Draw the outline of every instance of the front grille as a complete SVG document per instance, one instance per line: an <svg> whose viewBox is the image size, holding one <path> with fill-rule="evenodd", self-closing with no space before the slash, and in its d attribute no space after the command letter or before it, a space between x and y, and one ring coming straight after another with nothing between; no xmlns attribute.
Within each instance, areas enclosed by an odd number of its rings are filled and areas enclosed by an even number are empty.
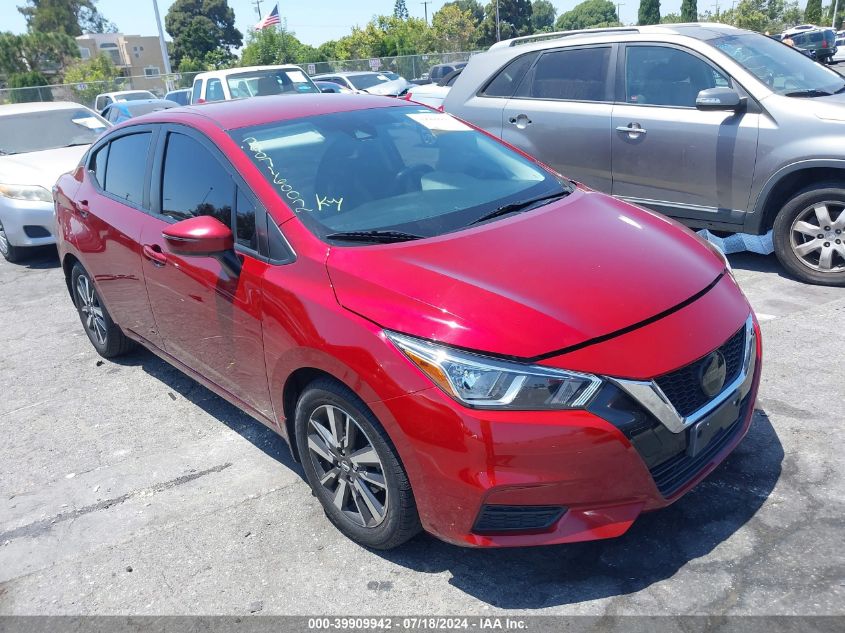
<svg viewBox="0 0 845 633"><path fill-rule="evenodd" d="M484 505L476 521L472 531L479 534L490 533L502 533L536 531L541 531L549 529L557 522L566 509L559 506L524 506Z"/></svg>
<svg viewBox="0 0 845 633"><path fill-rule="evenodd" d="M690 457L685 450L649 470L660 493L665 497L670 496L700 472L702 468L735 437L740 430L747 415L751 401L750 394L744 398L739 408L740 413L736 421L730 426L724 429L714 436L704 450L694 457ZM688 442L691 429L687 429L686 433Z"/></svg>
<svg viewBox="0 0 845 633"><path fill-rule="evenodd" d="M693 413L706 404L711 398L701 389L700 378L700 372L709 355L675 371L654 379L657 384L681 416L685 417ZM741 372L745 346L746 328L744 326L718 349L724 356L726 363L726 374L725 385L730 384Z"/></svg>

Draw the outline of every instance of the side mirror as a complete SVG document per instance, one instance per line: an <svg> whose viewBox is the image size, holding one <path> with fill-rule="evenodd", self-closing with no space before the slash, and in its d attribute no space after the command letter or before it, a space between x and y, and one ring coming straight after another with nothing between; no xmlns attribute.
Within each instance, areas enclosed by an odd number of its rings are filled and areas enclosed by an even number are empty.
<svg viewBox="0 0 845 633"><path fill-rule="evenodd" d="M730 88L720 87L713 88L702 90L698 93L696 100L696 108L705 111L723 110L732 111L737 111L744 107L744 101L736 91Z"/></svg>
<svg viewBox="0 0 845 633"><path fill-rule="evenodd" d="M198 216L177 222L162 231L162 235L171 251L177 255L192 257L215 257L231 275L236 276L240 273L241 264L234 251L234 239L231 229L215 218L210 216Z"/></svg>

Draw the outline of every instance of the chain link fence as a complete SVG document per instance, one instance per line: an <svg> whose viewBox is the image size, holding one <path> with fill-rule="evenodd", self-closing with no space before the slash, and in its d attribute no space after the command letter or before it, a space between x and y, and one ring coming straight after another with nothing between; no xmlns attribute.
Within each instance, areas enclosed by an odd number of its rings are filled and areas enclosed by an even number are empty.
<svg viewBox="0 0 845 633"><path fill-rule="evenodd" d="M96 96L102 93L127 90L148 90L158 97L164 97L169 90L191 87L196 72L170 75L120 77L111 81L59 84L9 89L0 87L0 104L46 101L70 101L93 107ZM299 65L310 75L349 71L369 71L394 72L410 80L427 81L432 67L441 64L450 64L467 61L474 51L386 57L306 63Z"/></svg>

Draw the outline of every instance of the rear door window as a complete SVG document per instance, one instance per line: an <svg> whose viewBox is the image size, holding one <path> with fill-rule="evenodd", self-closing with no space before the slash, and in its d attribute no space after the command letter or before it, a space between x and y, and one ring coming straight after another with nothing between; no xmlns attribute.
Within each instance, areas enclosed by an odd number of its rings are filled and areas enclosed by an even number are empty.
<svg viewBox="0 0 845 633"><path fill-rule="evenodd" d="M607 93L610 53L611 47L593 47L591 48L565 49L549 52L542 55L521 84L515 96L520 97L554 100L593 101L609 101Z"/></svg>
<svg viewBox="0 0 845 633"><path fill-rule="evenodd" d="M202 95L202 90L203 80L198 80L194 82L193 87L191 101L193 103L198 103Z"/></svg>
<svg viewBox="0 0 845 633"><path fill-rule="evenodd" d="M223 90L222 83L219 79L210 79L207 84L206 95L206 101L210 102L226 100Z"/></svg>
<svg viewBox="0 0 845 633"><path fill-rule="evenodd" d="M500 70L481 93L482 95L490 97L511 97L538 55L534 53L517 57Z"/></svg>
<svg viewBox="0 0 845 633"><path fill-rule="evenodd" d="M161 213L176 220L180 220L203 215L213 216L227 226L232 227L232 208L235 190L231 176L215 157L198 141L184 134L170 133L167 140L162 177L162 188Z"/></svg>
<svg viewBox="0 0 845 633"><path fill-rule="evenodd" d="M123 201L142 208L147 158L151 137L150 131L120 137L111 141L108 153L104 190Z"/></svg>

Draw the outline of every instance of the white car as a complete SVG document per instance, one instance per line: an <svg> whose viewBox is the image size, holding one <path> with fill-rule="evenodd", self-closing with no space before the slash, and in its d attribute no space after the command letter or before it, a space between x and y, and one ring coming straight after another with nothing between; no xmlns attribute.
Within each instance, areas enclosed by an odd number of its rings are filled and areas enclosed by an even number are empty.
<svg viewBox="0 0 845 633"><path fill-rule="evenodd" d="M157 97L152 92L145 90L128 90L126 91L118 91L100 94L95 98L94 108L97 112L101 112L109 105L116 102L123 101L139 100L156 99Z"/></svg>
<svg viewBox="0 0 845 633"><path fill-rule="evenodd" d="M845 61L845 36L837 35L835 40L836 52L832 58L831 62L834 63Z"/></svg>
<svg viewBox="0 0 845 633"><path fill-rule="evenodd" d="M308 93L317 93L321 91L300 67L293 65L281 65L279 66L260 66L236 68L200 73L194 79L191 101L194 104L270 95Z"/></svg>
<svg viewBox="0 0 845 633"><path fill-rule="evenodd" d="M425 105L442 111L443 101L454 83L461 73L464 68L460 68L444 76L439 83L431 83L419 85L411 85L401 98Z"/></svg>
<svg viewBox="0 0 845 633"><path fill-rule="evenodd" d="M110 124L90 109L75 103L64 102L0 105L0 253L9 261L16 261L24 255L27 247L55 244L55 227L52 188L59 176L75 168L90 145Z"/></svg>

